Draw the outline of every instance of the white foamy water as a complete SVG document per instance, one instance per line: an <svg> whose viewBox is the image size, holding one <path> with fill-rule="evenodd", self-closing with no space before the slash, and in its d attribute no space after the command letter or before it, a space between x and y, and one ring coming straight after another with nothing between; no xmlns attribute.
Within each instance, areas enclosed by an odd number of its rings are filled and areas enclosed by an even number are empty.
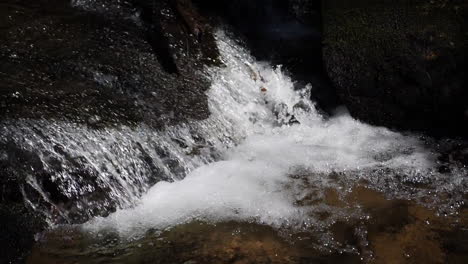
<svg viewBox="0 0 468 264"><path fill-rule="evenodd" d="M233 220L242 221L254 221L278 227L290 227L311 226L323 224L311 214L317 210L329 210L336 218L346 213L349 217L353 214L323 205L307 206L296 205L296 201L305 197L311 189L316 189L318 198L326 187L339 188L337 183L331 180L328 175L333 172L340 174L340 181L356 181L363 178L392 194L406 198L417 198L424 190L405 193L405 187L400 182L426 182L429 177L435 190L451 191L458 186L466 185L465 179L456 175L444 176L433 172L434 158L417 138L393 132L385 128L369 126L353 119L346 113L329 119L322 117L309 100L310 86L295 92L293 81L277 67L257 62L244 50L222 33L217 33L218 44L226 67L207 70L212 77L212 86L208 93L211 115L210 119L188 125L191 129L184 134L185 139L194 131L206 138L212 153L216 153L215 159L204 158L208 154L200 153L197 162L191 162L186 178L172 182L161 181L151 188L133 208L120 210L105 218L96 218L83 226L89 230L113 229L124 235L139 235L149 229L162 229L194 220L219 221ZM308 182L307 188L296 182L299 175ZM181 127L169 129L181 135ZM185 144L192 148L196 143L186 140ZM395 174L404 175L396 180Z"/></svg>

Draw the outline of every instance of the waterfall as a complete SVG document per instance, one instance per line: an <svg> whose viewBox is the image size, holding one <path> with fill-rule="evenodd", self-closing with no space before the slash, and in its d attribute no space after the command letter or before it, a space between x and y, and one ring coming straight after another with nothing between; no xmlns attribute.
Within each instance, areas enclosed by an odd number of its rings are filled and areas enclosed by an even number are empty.
<svg viewBox="0 0 468 264"><path fill-rule="evenodd" d="M15 176L24 180L20 188L26 203L45 214L50 223L78 223L118 210L108 217L94 219L85 226L91 229L99 229L110 225L123 233L137 234L149 228L164 228L196 219L211 221L232 220L256 221L279 227L286 225L316 225L318 220L311 216L313 211L326 210L337 218L341 212L323 205L312 207L296 206L298 201L309 195L310 190L316 190L314 196L321 197L326 188L340 189L344 182L356 182L363 179L373 186L395 197L417 199L434 190L453 192L453 204L463 199L459 197L467 183L463 176L467 172L453 167L451 175L439 174L435 168L435 156L418 137L399 134L382 127L374 127L356 121L344 112L330 118L321 115L310 100L311 86L294 89L294 83L281 68L257 61L243 48L220 30L216 35L224 66L207 68L206 73L213 82L208 94L211 117L202 121L191 121L157 130L143 124L133 127L125 126L90 129L86 125L46 120L3 120L0 129L0 144L5 146L0 156L0 161L16 165ZM426 188L414 188L409 183L429 184ZM338 179L331 180L330 174L339 175Z"/></svg>
<svg viewBox="0 0 468 264"><path fill-rule="evenodd" d="M322 197L327 187L345 193L351 184L362 180L392 197L417 200L438 191L451 192L451 200L441 204L436 198L428 205L443 208L456 208L463 202L463 191L467 186L465 168L451 168L451 174L440 174L436 168L436 155L423 140L414 135L403 135L382 127L374 127L354 120L345 111L329 118L322 116L310 100L311 86L296 89L293 81L280 67L257 61L239 44L220 30L216 35L224 66L207 68L205 73L213 83L207 94L211 115L204 121L191 121L157 130L146 125L109 127L92 129L85 125L59 121L22 119L0 121L0 143L3 151L0 155L0 164L15 164L14 176L21 180L20 189L25 202L36 210L44 213L50 223L82 223L92 219L85 227L94 230L111 227L125 234L139 234L150 228L164 228L194 220L217 221L231 220L254 221L278 227L287 226L318 226L325 223L313 216L316 211L325 211L332 216L329 221L334 221L340 217L360 212L343 212L323 204L312 206L299 206L298 201ZM417 184L423 184L425 188L416 188Z"/></svg>
<svg viewBox="0 0 468 264"><path fill-rule="evenodd" d="M416 200L436 190L453 192L454 201L462 201L463 186L467 185L463 169L450 176L442 175L435 170L435 156L425 145L423 141L415 136L399 134L382 127L374 127L355 120L344 112L331 118L326 118L319 113L308 99L311 87L295 90L293 81L280 69L257 61L244 49L222 32L218 32L217 39L225 67L208 69L213 84L208 93L211 115L207 120L189 124L190 130L203 137L210 146L206 152L200 152L197 158L189 158L179 149L179 163L184 165L185 178L172 181L161 181L149 189L134 207L121 209L107 217L98 217L84 225L85 229L93 231L111 228L126 236L137 236L150 229L162 229L195 220L210 221L252 221L280 228L320 227L345 217L359 217L360 213L323 204L301 205L300 201L319 199L325 195L325 190L332 188L346 194L350 185L361 180L393 197ZM190 140L190 133L183 133L182 144L194 149L194 143ZM316 216L318 212L326 212L331 216L325 221ZM414 183L426 184L426 188L414 188ZM181 128L177 127L167 130L179 133ZM215 153L216 158L208 158Z"/></svg>

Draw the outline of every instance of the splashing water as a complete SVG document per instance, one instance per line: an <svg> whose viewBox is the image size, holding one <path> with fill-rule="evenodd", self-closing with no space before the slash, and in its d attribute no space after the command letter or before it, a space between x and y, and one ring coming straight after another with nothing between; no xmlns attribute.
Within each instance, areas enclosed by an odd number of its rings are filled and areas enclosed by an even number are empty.
<svg viewBox="0 0 468 264"><path fill-rule="evenodd" d="M345 113L328 119L320 115L309 100L311 86L295 91L293 82L280 69L256 61L236 43L220 31L216 38L226 67L207 70L212 77L212 86L208 93L211 117L204 121L191 123L186 126L169 128L167 133L175 133L189 149L195 149L196 145L191 139L194 132L202 136L210 147L195 158L182 155L178 156L188 174L183 180L179 178L173 182L162 181L153 186L133 208L120 210L105 218L95 218L83 227L88 230L112 229L129 236L140 235L148 229L162 229L194 220L217 221L253 221L278 227L318 226L325 224L312 213L323 209L332 215L329 221L342 217L355 217L359 212L345 212L341 209L322 204L306 206L297 203L313 191L315 197L322 197L325 189L329 187L345 192L342 183L365 179L371 185L383 190L389 195L410 199L416 199L436 190L463 193L466 183L463 170L448 177L434 172L435 157L415 136L405 136L380 127L374 127L358 122ZM427 188L415 189L407 183L428 183Z"/></svg>

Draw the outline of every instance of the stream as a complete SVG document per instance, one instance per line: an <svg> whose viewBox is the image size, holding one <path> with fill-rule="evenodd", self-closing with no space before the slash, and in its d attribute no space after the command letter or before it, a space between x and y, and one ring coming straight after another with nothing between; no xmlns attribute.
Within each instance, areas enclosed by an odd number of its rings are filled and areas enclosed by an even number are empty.
<svg viewBox="0 0 468 264"><path fill-rule="evenodd" d="M44 213L52 227L46 232L36 235L37 241L27 263L339 263L466 263L468 256L467 168L456 162L441 162L440 157L440 144L455 144L455 142L441 142L421 135L395 132L383 127L376 127L356 121L343 109L338 109L332 117L322 114L309 99L314 91L312 86L299 87L280 67L255 60L243 46L226 32L219 30L216 36L223 66L207 67L205 73L211 81L211 88L207 92L211 116L207 120L191 121L157 130L144 125L89 129L83 125L60 122L23 120L0 128L2 137L14 138L15 143L38 153L40 168L55 176L48 186L54 186L57 198L43 190L34 174L29 175L27 188L35 190L36 197L25 196L27 203ZM101 211L116 211L99 216Z"/></svg>

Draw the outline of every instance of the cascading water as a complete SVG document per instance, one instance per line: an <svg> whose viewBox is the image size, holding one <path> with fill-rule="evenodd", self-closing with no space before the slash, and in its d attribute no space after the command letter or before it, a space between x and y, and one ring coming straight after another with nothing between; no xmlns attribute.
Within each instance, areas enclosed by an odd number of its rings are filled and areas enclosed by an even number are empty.
<svg viewBox="0 0 468 264"><path fill-rule="evenodd" d="M66 222L72 223L81 222L115 208L122 209L107 218L95 219L86 225L90 230L111 225L122 232L139 233L149 228L163 228L195 219L214 220L252 220L276 226L310 224L316 224L317 220L310 216L313 210L333 210L322 206L300 207L293 205L307 194L293 177L300 175L309 182L309 188L316 188L318 197L326 187L340 188L339 183L328 180L330 173L340 174L340 181L351 182L366 179L376 188L383 189L390 195L416 199L428 193L441 190L453 193L451 205L462 202L462 191L466 186L465 171L454 169L452 175L442 175L434 171L434 157L415 136L405 136L388 130L363 124L344 114L328 119L319 114L310 100L310 87L295 91L293 82L279 67L273 68L267 64L257 62L243 49L220 31L217 37L225 67L206 69L212 80L212 87L208 93L211 117L203 121L194 121L157 131L145 126L93 129L77 124L39 120L4 121L0 129L1 141L11 153L0 155L2 160L16 162L14 152L19 151L35 158L22 164L17 173L26 179L23 188L24 199L34 208L45 213L51 223ZM415 189L406 183L430 183L431 188Z"/></svg>
<svg viewBox="0 0 468 264"><path fill-rule="evenodd" d="M468 263L468 141L435 138L368 125L353 119L343 107L330 116L321 112L321 106L328 111L336 102L335 93L323 84L320 35L312 29L318 28L320 7L292 1L237 1L233 4L191 0L113 0L25 1L7 0L1 4L0 13L5 14L0 27L5 36L0 39L0 77L0 172L0 263L152 263L281 263ZM213 30L225 21L247 38L257 58L253 58L230 31ZM424 63L445 68L444 51ZM309 80L319 85L300 85L291 76ZM284 60L291 75L281 67L273 64ZM297 6L305 7L305 16L293 8ZM461 79L454 78L453 91ZM269 58L270 62L259 62L258 58ZM252 30L248 25L258 21Z"/></svg>
<svg viewBox="0 0 468 264"><path fill-rule="evenodd" d="M183 146L167 143L186 175L185 179L173 176L174 182L162 181L151 188L133 208L121 209L105 218L95 218L84 226L86 230L114 229L126 236L138 236L150 229L162 229L195 220L214 221L252 221L277 227L288 227L292 228L325 226L341 218L358 217L360 212L336 208L325 204L299 205L298 200L323 198L325 189L332 188L344 193L350 190L352 183L364 180L371 186L385 192L388 196L416 200L422 197L432 196L438 192L452 192L451 200L443 202L452 208L463 204L463 189L467 186L464 169L453 169L453 173L448 176L436 172L435 154L425 148L423 142L414 136L404 136L384 128L374 127L358 122L345 113L328 119L320 115L308 99L311 86L295 91L293 81L282 72L280 67L273 68L266 64L257 62L243 49L220 31L217 38L225 68L207 70L212 78L212 87L208 93L211 115L208 120L166 129L166 142L172 142L175 138ZM319 212L326 212L331 215L326 221L314 216ZM201 148L193 139L193 134L205 139ZM426 205L441 205L440 200L434 199ZM202 149L194 156L188 155L196 149ZM418 188L416 184L426 184L424 188Z"/></svg>
<svg viewBox="0 0 468 264"><path fill-rule="evenodd" d="M281 252L285 259L314 260L335 251L370 262L377 244L387 246L389 237L398 234L420 237L437 228L443 232L453 223L462 223L456 230L463 230L464 219L456 215L463 210L466 202L467 169L459 164L439 160L438 147L432 139L397 133L385 128L367 125L353 119L344 111L331 117L323 116L310 100L313 86L298 88L281 68L257 61L225 32L218 31L216 38L224 66L207 68L205 74L211 81L211 87L207 93L211 116L206 120L185 122L158 130L146 125L96 128L60 121L22 119L0 121L0 169L7 163L7 177L13 176L26 203L46 216L50 224L73 223L37 235L38 242L30 258L31 263L142 263L140 258L157 258L160 263L166 263L162 255L176 263L182 263L194 257L203 261L205 255L210 259L220 251L238 250L237 238L255 242L245 245L247 257L265 253L264 248L272 245L273 249L269 254L272 260ZM451 224L431 224L448 218L431 216L432 211L451 216ZM207 241L215 250L196 249ZM295 260L287 262L280 260L272 263L305 263ZM180 251L194 251L187 256L179 255ZM233 258L229 256L218 263L228 263ZM211 237L205 234L213 231L218 235ZM432 210L421 212L421 205ZM220 249L216 247L220 240L224 244ZM404 256L398 250L394 256ZM441 164L446 167L439 173ZM284 236L279 240L277 232Z"/></svg>

